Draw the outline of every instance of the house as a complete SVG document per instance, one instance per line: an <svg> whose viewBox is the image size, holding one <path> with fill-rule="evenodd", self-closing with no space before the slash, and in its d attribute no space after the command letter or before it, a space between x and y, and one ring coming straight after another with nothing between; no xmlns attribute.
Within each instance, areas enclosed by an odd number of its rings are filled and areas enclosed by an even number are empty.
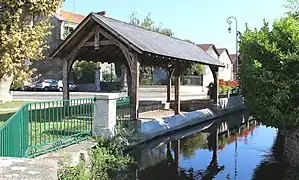
<svg viewBox="0 0 299 180"><path fill-rule="evenodd" d="M230 57L230 55L227 49L225 48L218 48L217 50L219 54L219 61L223 63L225 66L225 68L220 68L219 71L219 79L222 79L226 81L231 80L233 80L233 63Z"/></svg>
<svg viewBox="0 0 299 180"><path fill-rule="evenodd" d="M203 49L205 51L210 55L216 59L217 59L225 65L225 68L220 68L219 71L219 79L227 80L231 80L233 79L232 66L232 62L229 55L228 50L225 48L219 48L218 50L214 44L198 44L199 48ZM204 67L203 82L203 86L206 87L211 83L215 82L214 81L212 73L208 65Z"/></svg>

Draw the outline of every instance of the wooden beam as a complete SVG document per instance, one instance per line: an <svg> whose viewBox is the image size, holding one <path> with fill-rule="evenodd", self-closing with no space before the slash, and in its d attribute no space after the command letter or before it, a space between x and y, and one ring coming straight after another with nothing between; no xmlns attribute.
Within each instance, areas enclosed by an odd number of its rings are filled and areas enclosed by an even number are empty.
<svg viewBox="0 0 299 180"><path fill-rule="evenodd" d="M78 53L78 52L89 39L94 35L95 31L96 30L93 30L89 32L87 36L84 37L82 41L78 44L79 45L75 47L72 51L72 52L64 59L68 61L69 60L74 60Z"/></svg>
<svg viewBox="0 0 299 180"><path fill-rule="evenodd" d="M176 63L175 74L175 115L180 114L180 94L179 96L180 92L180 81L181 73L180 71L181 67L180 62L178 62Z"/></svg>
<svg viewBox="0 0 299 180"><path fill-rule="evenodd" d="M87 42L82 46L87 47L93 47L94 45L95 49L100 49L99 48L99 47L97 48L97 46L101 46L111 45L115 45L115 43L109 40L100 40L102 41L94 42L90 42L92 41Z"/></svg>
<svg viewBox="0 0 299 180"><path fill-rule="evenodd" d="M100 49L100 35L99 28L98 25L95 32L94 47L96 50ZM86 44L85 42L85 44L84 47Z"/></svg>
<svg viewBox="0 0 299 180"><path fill-rule="evenodd" d="M133 49L137 52L141 54L142 54L142 52L138 47L131 43L126 39L120 35L114 30L106 24L102 22L99 18L93 17L92 17L93 19L110 32L110 33L107 32L102 29L100 29L100 33L103 35L108 39L113 40L111 41L117 42L114 44L120 45L118 44L123 44L114 37L113 36L114 35L124 43L128 45L129 47ZM112 34L113 34L113 35L110 35Z"/></svg>
<svg viewBox="0 0 299 180"><path fill-rule="evenodd" d="M171 79L173 75L174 69L175 68L168 68L167 77L167 98L166 102L170 102L171 100Z"/></svg>

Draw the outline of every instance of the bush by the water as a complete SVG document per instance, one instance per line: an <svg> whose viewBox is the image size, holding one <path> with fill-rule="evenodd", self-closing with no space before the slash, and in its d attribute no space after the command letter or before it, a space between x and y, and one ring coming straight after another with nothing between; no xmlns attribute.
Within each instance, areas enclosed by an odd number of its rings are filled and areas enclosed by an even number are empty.
<svg viewBox="0 0 299 180"><path fill-rule="evenodd" d="M82 161L77 167L69 167L60 172L59 177L60 180L105 180L116 179L121 180L130 179L129 177L130 173L125 173L134 163L133 159L129 156L122 153L122 145L116 141L100 139L97 145L91 151L91 167L87 167ZM121 176L118 175L121 174Z"/></svg>

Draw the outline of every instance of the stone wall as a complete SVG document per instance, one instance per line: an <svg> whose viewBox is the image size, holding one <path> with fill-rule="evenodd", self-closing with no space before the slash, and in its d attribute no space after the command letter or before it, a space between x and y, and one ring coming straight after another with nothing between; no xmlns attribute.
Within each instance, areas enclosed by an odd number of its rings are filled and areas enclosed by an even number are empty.
<svg viewBox="0 0 299 180"><path fill-rule="evenodd" d="M63 61L60 59L54 59L48 58L49 53L51 53L59 44L62 40L61 39L61 30L62 22L56 18L52 16L49 20L50 24L54 27L48 31L51 31L51 35L47 36L45 40L47 44L50 48L44 51L45 58L43 60L35 61L32 62L32 65L30 65L30 68L34 68L37 69L35 75L40 75L41 77L39 78L45 78L58 79L56 80L62 79L62 67Z"/></svg>
<svg viewBox="0 0 299 180"><path fill-rule="evenodd" d="M299 128L295 128L297 129L290 130L286 130L284 133L284 155L291 164L295 166L298 166L299 164Z"/></svg>

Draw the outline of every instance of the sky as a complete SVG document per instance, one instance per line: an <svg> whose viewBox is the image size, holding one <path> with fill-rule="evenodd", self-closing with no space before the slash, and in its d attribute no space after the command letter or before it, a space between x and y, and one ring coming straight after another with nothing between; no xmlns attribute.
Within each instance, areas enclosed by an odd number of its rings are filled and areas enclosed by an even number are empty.
<svg viewBox="0 0 299 180"><path fill-rule="evenodd" d="M215 44L217 48L227 48L231 54L235 53L236 42L235 35L235 23L233 20L232 29L233 29L232 34L228 33L227 17L233 16L237 18L238 22L238 31L243 32L245 29L245 23L248 23L250 28L260 28L264 19L271 23L275 20L283 16L286 10L283 6L286 0L184 0L186 1L178 0L124 0L65 0L63 7L63 9L86 15L87 15L91 12L107 11L106 16L123 21L128 21L130 16L134 11L141 20L149 13L157 26L161 25L166 28L170 29L174 32L174 36L181 39L187 39L199 44Z"/></svg>

